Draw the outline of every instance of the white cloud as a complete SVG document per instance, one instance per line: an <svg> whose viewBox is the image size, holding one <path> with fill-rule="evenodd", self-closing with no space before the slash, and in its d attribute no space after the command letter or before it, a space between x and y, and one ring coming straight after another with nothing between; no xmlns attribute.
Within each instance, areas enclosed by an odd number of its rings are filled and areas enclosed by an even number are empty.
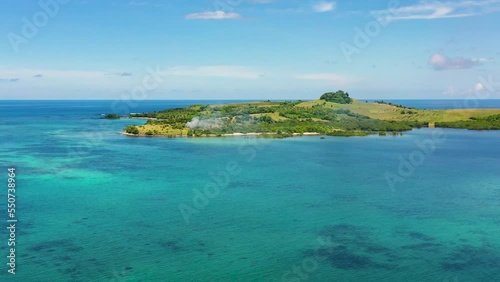
<svg viewBox="0 0 500 282"><path fill-rule="evenodd" d="M459 1L440 2L438 1L422 1L415 5L401 7L389 10L390 16L386 10L378 11L374 11L371 13L386 20L413 20L424 19L429 20L433 19L450 18L470 17L472 16L481 15L490 12L498 11L500 0L461 0Z"/></svg>
<svg viewBox="0 0 500 282"><path fill-rule="evenodd" d="M257 79L262 75L248 67L242 66L178 66L175 67L169 68L163 71L164 75L181 76L187 76L210 77L223 77L228 78L251 79Z"/></svg>
<svg viewBox="0 0 500 282"><path fill-rule="evenodd" d="M471 88L457 88L453 86L450 86L442 92L444 96L459 97L464 97L473 95L477 97L484 97L485 93L489 92L488 91L484 85L482 83L478 82Z"/></svg>
<svg viewBox="0 0 500 282"><path fill-rule="evenodd" d="M313 6L313 10L318 13L322 13L331 11L335 10L336 6L336 3L334 2L320 2L314 5Z"/></svg>
<svg viewBox="0 0 500 282"><path fill-rule="evenodd" d="M319 73L315 74L305 74L297 75L296 77L297 79L308 80L313 80L328 81L338 83L347 83L353 81L353 79L343 75L331 73Z"/></svg>
<svg viewBox="0 0 500 282"><path fill-rule="evenodd" d="M486 89L484 85L481 83L476 83L473 89L475 92L484 91Z"/></svg>
<svg viewBox="0 0 500 282"><path fill-rule="evenodd" d="M437 54L433 54L429 60L429 65L435 70L449 70L468 69L473 67L482 65L486 59L472 59L461 57L449 58L439 53L435 53Z"/></svg>
<svg viewBox="0 0 500 282"><path fill-rule="evenodd" d="M186 15L185 18L189 20L214 20L233 19L240 19L242 18L240 14L232 12L216 11L210 11L208 12L194 13Z"/></svg>

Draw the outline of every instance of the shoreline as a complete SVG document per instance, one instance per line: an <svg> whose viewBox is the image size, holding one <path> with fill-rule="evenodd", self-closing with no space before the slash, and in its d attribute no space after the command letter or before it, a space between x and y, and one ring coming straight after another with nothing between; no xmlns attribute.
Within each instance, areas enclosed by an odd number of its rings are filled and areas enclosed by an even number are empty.
<svg viewBox="0 0 500 282"><path fill-rule="evenodd" d="M232 133L217 135L213 134L209 135L198 136L176 135L169 136L167 135L153 135L137 134L133 134L125 132L117 132L117 134L120 134L125 136L134 137L153 137L176 138L196 138L219 137L253 137L263 135L277 135L277 133L255 133L257 132L249 133ZM302 133L293 133L292 135L293 137L302 136L317 136L326 135L316 132L306 132Z"/></svg>
<svg viewBox="0 0 500 282"><path fill-rule="evenodd" d="M123 116L118 119L125 119L123 120L129 119L146 120L153 120L162 121L163 119L154 118L148 117L131 117Z"/></svg>

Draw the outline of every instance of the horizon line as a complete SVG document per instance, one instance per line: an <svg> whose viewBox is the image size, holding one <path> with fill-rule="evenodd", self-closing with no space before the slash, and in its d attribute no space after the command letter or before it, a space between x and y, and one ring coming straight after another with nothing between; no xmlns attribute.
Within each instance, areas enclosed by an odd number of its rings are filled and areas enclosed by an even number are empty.
<svg viewBox="0 0 500 282"><path fill-rule="evenodd" d="M314 101L320 99L261 99L257 98L253 99L230 99L214 98L209 99L154 99L132 100L136 102L151 101L269 101L288 101L292 100L297 101ZM476 100L473 98L368 98L353 98L354 100L363 101L368 101L391 100L409 100L407 101L416 100L445 100ZM0 102L5 101L122 101L119 99L0 99ZM484 99L478 99L482 101L485 100L500 100L500 98L488 98ZM123 100L124 101L129 101L133 99Z"/></svg>

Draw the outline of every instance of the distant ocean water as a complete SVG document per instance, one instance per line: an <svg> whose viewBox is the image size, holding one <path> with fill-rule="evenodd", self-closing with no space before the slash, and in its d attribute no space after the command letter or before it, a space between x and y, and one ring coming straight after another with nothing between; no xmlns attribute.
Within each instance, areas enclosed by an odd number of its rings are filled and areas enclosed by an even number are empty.
<svg viewBox="0 0 500 282"><path fill-rule="evenodd" d="M130 123L141 124L140 120L99 120L101 114L113 112L113 101L0 101L0 181L5 187L0 189L0 249L0 281L352 281L496 281L500 275L500 131L442 130L444 139L436 139L437 129L419 129L394 137L302 137L279 140L260 140L242 137L189 139L133 138L115 134ZM7 275L6 172L11 165L17 168L17 212L18 218L17 275ZM200 104L210 104L214 101L144 101L132 107L121 107L122 111L138 112ZM391 102L419 108L453 108L455 101L405 100ZM480 100L480 107L500 107L500 100ZM391 190L387 176L397 180Z"/></svg>
<svg viewBox="0 0 500 282"><path fill-rule="evenodd" d="M19 116L29 116L66 115L77 116L81 115L86 116L90 114L117 113L124 115L135 112L143 112L158 111L169 108L184 107L195 104L217 104L250 101L255 100L155 100L133 101L93 100L78 101L74 100L4 100L0 102L0 117ZM451 99L447 100L383 100L392 103L422 109L444 109L467 108L500 108L500 99ZM377 101L375 100L365 100L368 101Z"/></svg>
<svg viewBox="0 0 500 282"><path fill-rule="evenodd" d="M413 100L410 99L406 100L383 100L392 103L409 107L414 107L420 109L453 109L476 108L500 108L500 99L439 99L417 100ZM370 101L375 101L373 100L367 100Z"/></svg>

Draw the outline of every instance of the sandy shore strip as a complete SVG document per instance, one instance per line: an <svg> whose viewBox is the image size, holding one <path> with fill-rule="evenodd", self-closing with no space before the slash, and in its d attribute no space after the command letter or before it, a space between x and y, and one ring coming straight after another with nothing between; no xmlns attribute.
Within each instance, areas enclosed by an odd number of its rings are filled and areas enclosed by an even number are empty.
<svg viewBox="0 0 500 282"><path fill-rule="evenodd" d="M293 135L297 136L298 135L308 136L315 135L322 135L321 133L315 132L306 132L302 133L294 133Z"/></svg>
<svg viewBox="0 0 500 282"><path fill-rule="evenodd" d="M222 134L222 136L258 136L263 134L268 135L275 135L278 133L273 132L271 133L236 133L226 134ZM313 132L306 132L302 133L293 133L294 136L306 136L317 135L321 135L321 133Z"/></svg>
<svg viewBox="0 0 500 282"><path fill-rule="evenodd" d="M272 133L255 133L257 132L249 133L237 133L223 134L219 136L214 134L207 136L206 135L200 136L196 136L176 135L172 136L162 135L151 135L137 134L133 134L125 132L116 132L119 134L132 137L159 137L180 138L189 138L210 137L229 137L250 136L257 136L265 134L266 135L274 135L278 134L274 132ZM305 132L303 133L293 133L293 136L309 136L322 135L321 133L313 132Z"/></svg>
<svg viewBox="0 0 500 282"><path fill-rule="evenodd" d="M256 136L264 134L262 133L232 133L228 134L222 134L222 136Z"/></svg>

